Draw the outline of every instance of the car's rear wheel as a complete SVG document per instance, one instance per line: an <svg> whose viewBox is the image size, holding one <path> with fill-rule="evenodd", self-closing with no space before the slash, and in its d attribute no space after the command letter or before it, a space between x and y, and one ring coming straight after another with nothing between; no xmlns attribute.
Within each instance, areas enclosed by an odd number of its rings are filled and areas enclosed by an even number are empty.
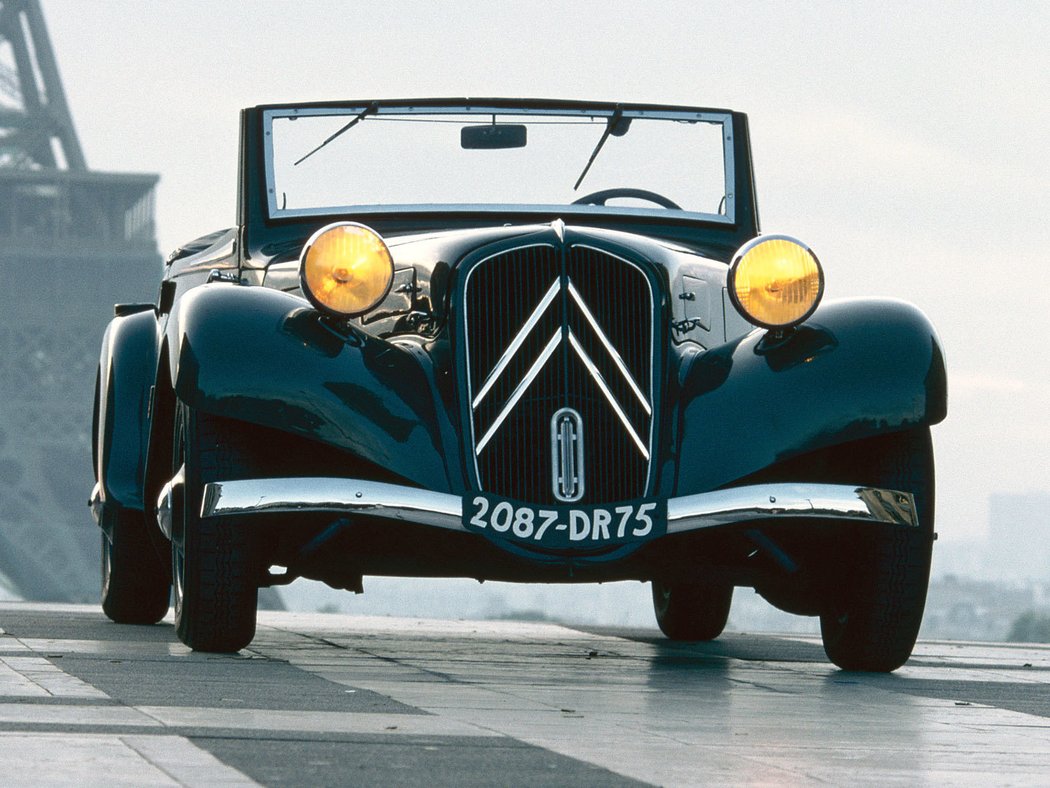
<svg viewBox="0 0 1050 788"><path fill-rule="evenodd" d="M833 575L825 611L820 618L824 649L830 660L844 670L888 672L900 667L910 657L917 638L924 608L929 578L934 524L934 468L929 430L925 428L890 435L863 442L853 461L857 468L843 481L913 493L919 520L918 528L900 528L868 536L855 547L842 572Z"/></svg>
<svg viewBox="0 0 1050 788"><path fill-rule="evenodd" d="M732 600L733 586L725 584L683 583L668 584L654 579L652 586L654 610L659 627L666 636L674 640L700 641L716 639L726 627Z"/></svg>
<svg viewBox="0 0 1050 788"><path fill-rule="evenodd" d="M230 423L196 411L179 402L175 422L173 462L175 472L183 468L185 482L180 493L173 495L173 527L172 550L176 633L181 641L194 650L213 652L235 652L248 645L255 634L258 585L258 570L253 541L241 523L199 516L203 485L211 481L244 478L249 470L237 450L237 429Z"/></svg>
<svg viewBox="0 0 1050 788"><path fill-rule="evenodd" d="M171 584L167 569L149 540L142 513L119 508L116 512L108 511L102 515L111 521L107 525L110 533L101 532L101 604L105 615L118 624L154 624L161 620L168 610Z"/></svg>

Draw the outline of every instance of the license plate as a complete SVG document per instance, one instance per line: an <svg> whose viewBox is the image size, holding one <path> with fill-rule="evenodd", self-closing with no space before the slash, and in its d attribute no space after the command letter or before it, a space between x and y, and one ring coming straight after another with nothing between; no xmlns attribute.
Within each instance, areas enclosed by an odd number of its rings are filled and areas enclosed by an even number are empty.
<svg viewBox="0 0 1050 788"><path fill-rule="evenodd" d="M666 501L644 500L582 506L542 506L523 503L485 494L477 494L464 499L463 524L469 530L497 538L504 538L549 548L592 548L646 540L666 534Z"/></svg>

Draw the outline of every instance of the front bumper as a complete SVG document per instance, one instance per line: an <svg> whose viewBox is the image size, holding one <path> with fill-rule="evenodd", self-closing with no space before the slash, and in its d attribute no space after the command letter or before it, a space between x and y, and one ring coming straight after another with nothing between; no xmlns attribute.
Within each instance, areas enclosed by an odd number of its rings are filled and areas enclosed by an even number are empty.
<svg viewBox="0 0 1050 788"><path fill-rule="evenodd" d="M465 533L476 533L463 525L463 498L455 495L390 484L342 478L310 477L218 481L204 485L200 515L205 518L278 514L315 513L394 520ZM781 483L743 486L668 499L666 535L721 528L754 521L782 521L802 518L914 527L918 525L913 496L903 492L851 485ZM167 536L171 536L173 495L180 494L182 481L180 473L163 489L158 501L158 523Z"/></svg>

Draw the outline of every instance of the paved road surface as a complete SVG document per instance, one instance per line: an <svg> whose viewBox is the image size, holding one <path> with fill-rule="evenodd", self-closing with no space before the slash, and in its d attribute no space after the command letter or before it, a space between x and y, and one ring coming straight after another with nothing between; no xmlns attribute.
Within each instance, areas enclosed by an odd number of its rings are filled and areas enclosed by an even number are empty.
<svg viewBox="0 0 1050 788"><path fill-rule="evenodd" d="M829 666L816 639L730 634L711 644L672 645L650 631L583 631L545 624L433 621L263 612L258 636L250 649L234 656L193 654L176 641L170 623L149 628L112 625L93 607L57 607L0 602L0 785L470 785L901 784L1050 785L1050 647L923 642L907 666L890 677L843 673Z"/></svg>

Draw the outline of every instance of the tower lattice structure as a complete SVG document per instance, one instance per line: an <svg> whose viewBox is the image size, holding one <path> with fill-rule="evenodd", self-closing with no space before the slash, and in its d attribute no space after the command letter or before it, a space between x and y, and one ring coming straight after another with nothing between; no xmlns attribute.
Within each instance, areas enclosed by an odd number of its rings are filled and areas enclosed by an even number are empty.
<svg viewBox="0 0 1050 788"><path fill-rule="evenodd" d="M91 452L92 408L100 340L115 301L153 301L161 268L154 232L154 191L157 175L108 173L89 170L78 139L38 0L0 0L0 572L17 593L29 600L83 601L98 600L100 531L92 524L86 502L92 485Z"/></svg>

